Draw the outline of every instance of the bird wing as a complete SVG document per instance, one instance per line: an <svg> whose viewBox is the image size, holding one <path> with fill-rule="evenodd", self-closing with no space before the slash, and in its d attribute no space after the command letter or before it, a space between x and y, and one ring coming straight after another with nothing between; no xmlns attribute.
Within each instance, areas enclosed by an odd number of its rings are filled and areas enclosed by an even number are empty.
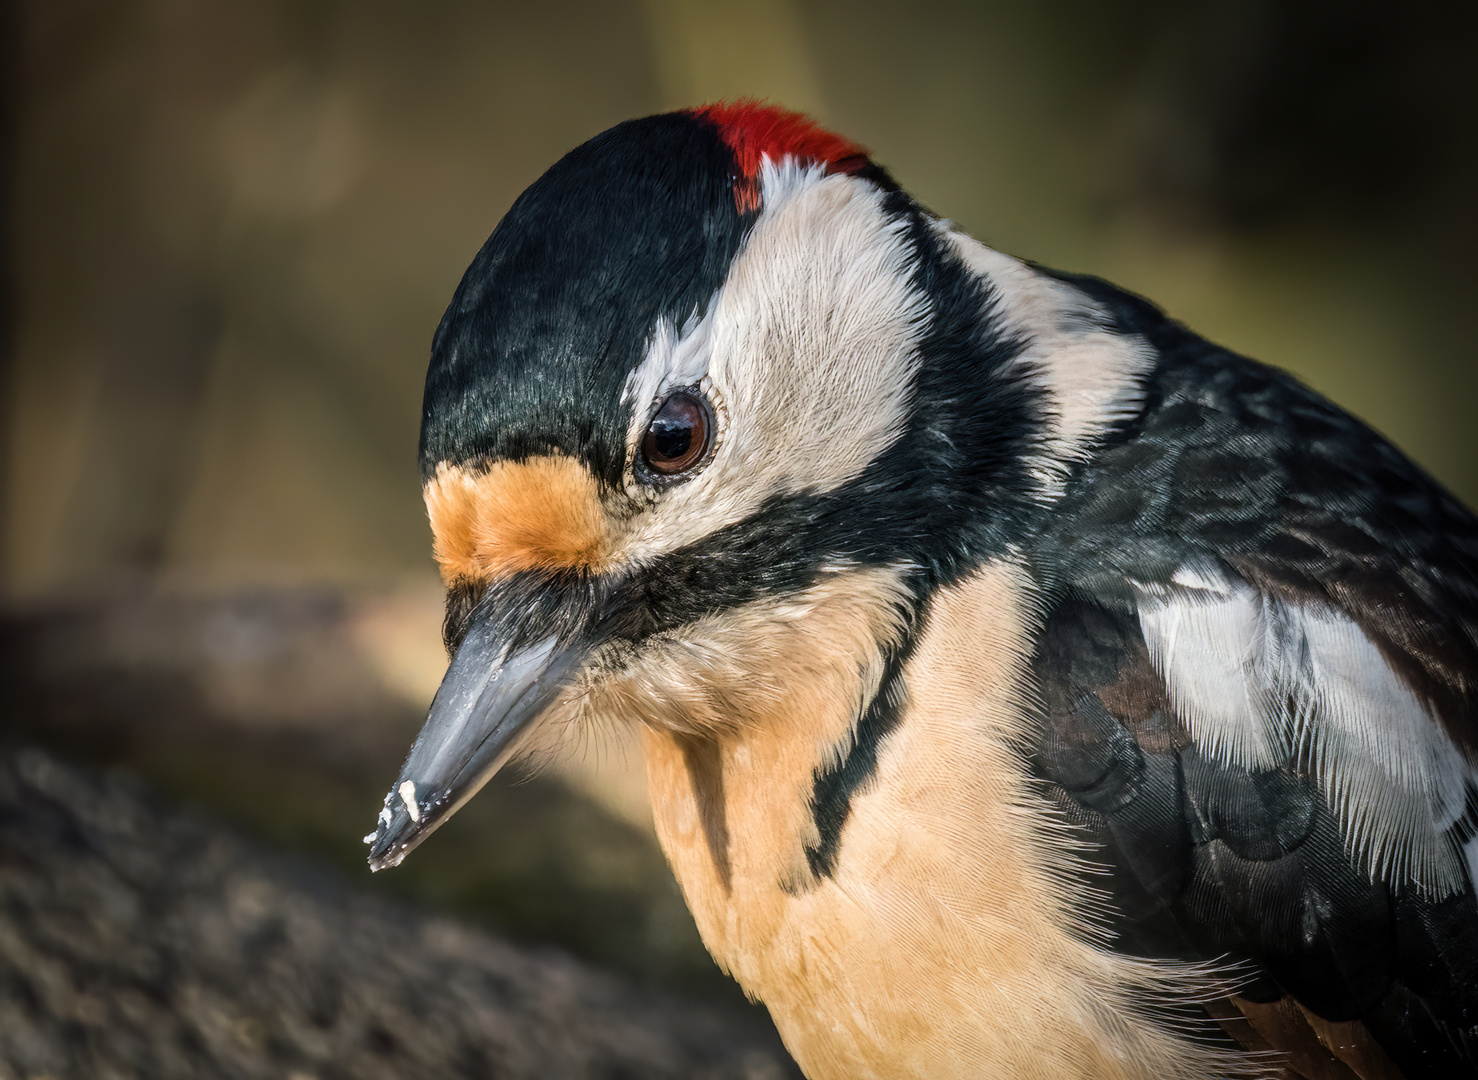
<svg viewBox="0 0 1478 1080"><path fill-rule="evenodd" d="M1240 961L1248 976L1225 1026L1241 1025L1244 1042L1330 1057L1357 1077L1474 1075L1478 1014L1478 778L1473 767L1478 719L1478 525L1471 514L1373 432L1289 378L1170 327L1159 332L1163 363L1147 413L1075 477L1043 549L1049 608L1033 661L1044 708L1034 763L1064 812L1087 830L1105 869L1119 947L1143 956Z"/></svg>

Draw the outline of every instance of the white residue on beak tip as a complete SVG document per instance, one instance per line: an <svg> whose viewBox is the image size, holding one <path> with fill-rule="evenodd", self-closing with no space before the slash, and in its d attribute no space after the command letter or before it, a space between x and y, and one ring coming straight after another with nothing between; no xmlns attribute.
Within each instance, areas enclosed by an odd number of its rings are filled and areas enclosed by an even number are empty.
<svg viewBox="0 0 1478 1080"><path fill-rule="evenodd" d="M371 832L362 838L362 842L367 845L372 844L378 834L377 832Z"/></svg>
<svg viewBox="0 0 1478 1080"><path fill-rule="evenodd" d="M416 786L413 781L407 780L399 784L398 793L410 816L412 821L418 823L421 817L420 810L416 800Z"/></svg>
<svg viewBox="0 0 1478 1080"><path fill-rule="evenodd" d="M387 827L391 824L392 816L390 809L387 806L380 811L378 819L382 826Z"/></svg>

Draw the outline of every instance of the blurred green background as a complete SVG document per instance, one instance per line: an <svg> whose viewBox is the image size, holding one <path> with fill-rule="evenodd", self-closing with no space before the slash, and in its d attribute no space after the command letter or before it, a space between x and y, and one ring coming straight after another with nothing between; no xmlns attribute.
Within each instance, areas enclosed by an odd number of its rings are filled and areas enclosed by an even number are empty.
<svg viewBox="0 0 1478 1080"><path fill-rule="evenodd" d="M1471 504L1478 496L1474 293L1478 286L1478 5L1281 2L989 2L550 0L538 4L455 0L6 0L5 154L3 524L0 572L9 606L9 732L141 771L166 790L362 874L359 844L440 674L436 586L414 464L421 383L430 336L466 264L516 195L567 149L621 119L731 95L766 97L806 111L862 142L921 200L999 249L1062 268L1099 274L1150 297L1212 339L1292 371L1382 429ZM497 785L397 872L391 887L656 978L714 979L652 844L641 806L639 768L617 745L521 787Z"/></svg>

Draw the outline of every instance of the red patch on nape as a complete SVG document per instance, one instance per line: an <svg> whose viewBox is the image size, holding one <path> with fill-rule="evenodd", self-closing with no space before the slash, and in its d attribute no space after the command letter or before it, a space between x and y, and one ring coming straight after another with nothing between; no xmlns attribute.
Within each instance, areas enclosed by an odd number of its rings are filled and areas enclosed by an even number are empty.
<svg viewBox="0 0 1478 1080"><path fill-rule="evenodd" d="M759 208L759 174L765 157L776 163L789 156L825 165L827 173L855 174L870 165L867 150L858 144L822 128L805 115L753 100L746 99L700 106L689 112L717 125L721 137L734 154L739 172L734 184L734 195L737 207L743 213Z"/></svg>

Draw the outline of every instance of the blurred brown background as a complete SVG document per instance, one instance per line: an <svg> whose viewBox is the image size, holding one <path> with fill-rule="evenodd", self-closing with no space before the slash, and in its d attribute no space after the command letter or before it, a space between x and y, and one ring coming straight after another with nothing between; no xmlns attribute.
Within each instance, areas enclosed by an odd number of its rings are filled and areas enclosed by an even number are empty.
<svg viewBox="0 0 1478 1080"><path fill-rule="evenodd" d="M466 263L515 195L566 149L620 119L727 95L773 96L863 140L911 191L994 246L1053 265L1101 274L1150 296L1211 337L1294 371L1373 422L1469 499L1478 494L1472 424L1478 101L1472 4L957 2L554 0L545 3L141 0L22 0L17 11L10 266L16 310L10 380L7 586L24 595L165 574L222 582L369 581L427 576L429 555L413 464L420 385L430 334Z"/></svg>
<svg viewBox="0 0 1478 1080"><path fill-rule="evenodd" d="M1474 291L1478 288L1478 7L1469 2L968 2L592 0L387 2L383 0L8 0L5 138L3 538L8 733L139 771L164 790L360 874L358 845L439 677L438 598L414 465L420 388L431 333L465 265L517 193L568 148L621 119L730 95L773 97L859 139L922 201L999 249L1067 269L1097 273L1153 298L1209 337L1295 372L1384 431L1470 503L1478 499ZM395 875L389 887L654 978L718 986L646 830L638 768L617 744L523 786L496 785Z"/></svg>

